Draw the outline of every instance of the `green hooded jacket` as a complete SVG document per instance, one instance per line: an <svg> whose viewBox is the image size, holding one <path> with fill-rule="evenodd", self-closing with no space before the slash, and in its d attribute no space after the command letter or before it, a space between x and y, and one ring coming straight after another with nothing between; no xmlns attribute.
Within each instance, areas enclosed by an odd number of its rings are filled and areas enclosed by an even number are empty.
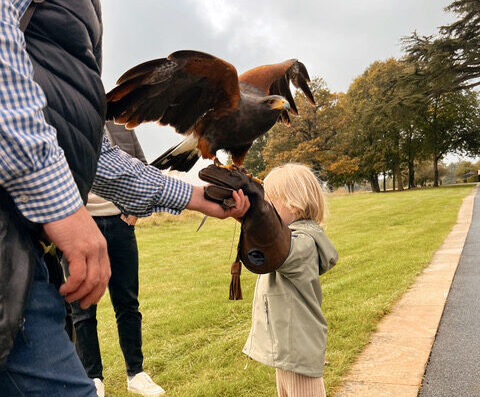
<svg viewBox="0 0 480 397"><path fill-rule="evenodd" d="M334 266L338 259L338 253L320 225L312 220L298 220L288 226L292 231L290 252L285 262L277 271L258 276L252 308L252 324L249 336L242 352L257 361L270 366L312 377L322 377L326 350L327 324L321 310L322 296L319 276Z"/></svg>

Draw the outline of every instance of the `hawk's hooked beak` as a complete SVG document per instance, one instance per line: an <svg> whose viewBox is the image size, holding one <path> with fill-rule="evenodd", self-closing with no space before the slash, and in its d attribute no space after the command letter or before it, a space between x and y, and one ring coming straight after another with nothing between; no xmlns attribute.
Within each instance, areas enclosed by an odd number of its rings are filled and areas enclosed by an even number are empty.
<svg viewBox="0 0 480 397"><path fill-rule="evenodd" d="M274 103L272 103L271 108L277 110L283 110L287 111L290 109L290 105L288 101L286 99L282 98L278 98L277 100L276 98Z"/></svg>

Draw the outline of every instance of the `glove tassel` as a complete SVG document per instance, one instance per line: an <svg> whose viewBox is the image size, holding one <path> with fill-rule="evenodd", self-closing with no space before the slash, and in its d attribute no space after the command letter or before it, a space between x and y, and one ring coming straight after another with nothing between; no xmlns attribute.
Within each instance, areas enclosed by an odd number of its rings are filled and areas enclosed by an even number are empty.
<svg viewBox="0 0 480 397"><path fill-rule="evenodd" d="M232 300L243 300L240 281L241 267L242 265L237 255L236 261L232 263L231 270L232 277L230 285L230 290L229 299Z"/></svg>

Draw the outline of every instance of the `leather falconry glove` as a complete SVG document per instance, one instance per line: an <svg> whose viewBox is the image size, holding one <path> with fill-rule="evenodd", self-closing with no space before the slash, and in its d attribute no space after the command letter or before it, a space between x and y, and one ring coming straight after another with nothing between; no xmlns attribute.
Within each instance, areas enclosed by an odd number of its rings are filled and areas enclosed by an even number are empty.
<svg viewBox="0 0 480 397"><path fill-rule="evenodd" d="M239 279L241 268L240 259L246 268L254 273L261 274L273 272L283 264L289 253L290 247L291 231L282 221L273 205L264 200L264 187L239 170L222 168L215 165L211 165L199 171L199 177L203 180L212 184L206 187L204 193L206 199L216 202L226 208L231 208L234 204L232 192L241 189L249 197L250 207L242 219L241 226L241 232L237 252L237 259L232 266L232 281L230 293L230 299L242 299Z"/></svg>

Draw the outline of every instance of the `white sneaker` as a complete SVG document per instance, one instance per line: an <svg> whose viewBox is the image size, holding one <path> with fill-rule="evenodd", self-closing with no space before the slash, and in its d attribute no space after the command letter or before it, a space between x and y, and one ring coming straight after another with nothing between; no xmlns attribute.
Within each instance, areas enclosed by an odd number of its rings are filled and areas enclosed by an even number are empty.
<svg viewBox="0 0 480 397"><path fill-rule="evenodd" d="M165 394L165 390L154 382L148 374L144 372L140 372L134 376L127 376L127 387L128 391L139 394L143 396L152 397L156 397Z"/></svg>
<svg viewBox="0 0 480 397"><path fill-rule="evenodd" d="M95 385L98 397L105 397L105 389L103 381L99 378L94 378L93 381Z"/></svg>

